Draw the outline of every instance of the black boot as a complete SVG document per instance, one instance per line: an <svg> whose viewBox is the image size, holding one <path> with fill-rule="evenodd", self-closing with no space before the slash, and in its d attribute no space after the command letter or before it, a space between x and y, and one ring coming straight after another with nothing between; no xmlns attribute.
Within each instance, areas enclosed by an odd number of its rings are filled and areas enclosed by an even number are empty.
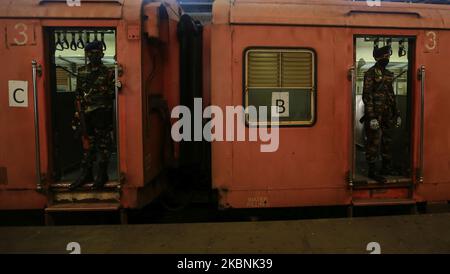
<svg viewBox="0 0 450 274"><path fill-rule="evenodd" d="M376 169L376 165L374 164L369 164L369 169L368 176L369 178L381 183L385 183L386 181L386 179L380 175L378 171Z"/></svg>
<svg viewBox="0 0 450 274"><path fill-rule="evenodd" d="M109 179L108 176L108 163L106 162L101 162L100 161L99 166L98 174L93 185L92 189L95 190L102 189Z"/></svg>
<svg viewBox="0 0 450 274"><path fill-rule="evenodd" d="M92 167L82 167L80 176L69 186L69 190L72 191L80 187L85 184L93 181L93 178Z"/></svg>

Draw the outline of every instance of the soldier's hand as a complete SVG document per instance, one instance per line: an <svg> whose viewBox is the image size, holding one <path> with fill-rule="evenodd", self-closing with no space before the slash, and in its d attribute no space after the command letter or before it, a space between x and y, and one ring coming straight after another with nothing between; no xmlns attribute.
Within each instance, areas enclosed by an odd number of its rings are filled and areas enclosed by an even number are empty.
<svg viewBox="0 0 450 274"><path fill-rule="evenodd" d="M72 128L74 131L78 131L79 128L81 123L79 113L77 112L76 111L72 120Z"/></svg>
<svg viewBox="0 0 450 274"><path fill-rule="evenodd" d="M370 123L370 128L373 130L378 130L380 127L379 123L377 119L371 119L369 125Z"/></svg>
<svg viewBox="0 0 450 274"><path fill-rule="evenodd" d="M396 127L399 128L400 128L402 124L402 120L400 116L398 116L396 122Z"/></svg>

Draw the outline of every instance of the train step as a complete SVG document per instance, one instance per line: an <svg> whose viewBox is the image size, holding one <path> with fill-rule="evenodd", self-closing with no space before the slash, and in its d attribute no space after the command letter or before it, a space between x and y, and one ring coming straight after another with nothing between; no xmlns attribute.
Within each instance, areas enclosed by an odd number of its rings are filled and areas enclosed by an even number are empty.
<svg viewBox="0 0 450 274"><path fill-rule="evenodd" d="M107 182L103 188L98 190L92 190L93 183L88 183L74 190L69 190L70 182L60 182L51 184L50 189L52 193L53 197L53 201L57 203L78 203L87 201L89 202L93 201L97 202L114 201L120 201L120 186L119 182L115 181Z"/></svg>
<svg viewBox="0 0 450 274"><path fill-rule="evenodd" d="M364 176L357 176L355 179L353 186L354 189L366 189L389 188L399 188L410 187L413 183L412 179L410 178L398 176L389 176L385 177L386 181L383 183L374 180Z"/></svg>
<svg viewBox="0 0 450 274"><path fill-rule="evenodd" d="M59 183L51 184L50 189L53 197L52 201L56 203L74 203L91 202L120 201L120 184L117 182L108 182L102 189L96 190L92 190L92 183L86 184L74 190L69 190L70 182L63 182Z"/></svg>
<svg viewBox="0 0 450 274"><path fill-rule="evenodd" d="M406 199L402 198L398 199L392 198L391 199L387 198L374 198L372 199L356 199L352 201L352 205L356 207L369 206L383 206L404 205L415 205L416 201L413 199Z"/></svg>
<svg viewBox="0 0 450 274"><path fill-rule="evenodd" d="M410 198L371 198L367 199L364 198L360 199L353 199L351 205L347 209L348 217L354 217L354 208L374 207L387 206L410 206L410 214L417 214L417 204L415 200Z"/></svg>
<svg viewBox="0 0 450 274"><path fill-rule="evenodd" d="M50 187L53 191L64 192L69 191L69 187L71 183L72 182L57 182L59 183L54 183L50 185ZM119 188L120 186L119 182L115 181L109 181L111 182L107 182L103 188L103 190L114 190ZM92 189L93 183L88 183L78 188L76 191L88 191Z"/></svg>
<svg viewBox="0 0 450 274"><path fill-rule="evenodd" d="M111 202L109 203L96 202L92 202L90 203L59 203L51 205L45 209L45 212L79 212L100 211L116 211L120 209L120 203Z"/></svg>
<svg viewBox="0 0 450 274"><path fill-rule="evenodd" d="M64 203L56 203L48 206L45 210L45 225L55 225L53 213L66 213L93 212L117 212L120 216L120 224L128 224L128 218L126 209L122 208L120 203L112 201L110 202L86 202Z"/></svg>

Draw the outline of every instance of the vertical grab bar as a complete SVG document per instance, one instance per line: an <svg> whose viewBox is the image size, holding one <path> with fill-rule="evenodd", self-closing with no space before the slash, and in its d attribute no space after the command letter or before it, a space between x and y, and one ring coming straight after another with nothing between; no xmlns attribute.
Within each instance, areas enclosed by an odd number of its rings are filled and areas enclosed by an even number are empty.
<svg viewBox="0 0 450 274"><path fill-rule="evenodd" d="M36 60L32 60L32 79L33 85L34 107L34 113L35 135L35 146L36 154L35 152L36 171L37 189L38 191L42 190L43 186L42 185L41 168L40 155L40 145L39 128L39 124L38 101L38 92L37 83L38 69L38 65Z"/></svg>
<svg viewBox="0 0 450 274"><path fill-rule="evenodd" d="M349 187L353 187L354 182L355 162L355 116L356 94L356 70L354 66L352 66L349 70L348 78L349 77L351 81L351 100L350 100L352 105L351 108L352 111L351 116L351 120L350 124L351 128L350 145L350 168L348 182L349 180Z"/></svg>
<svg viewBox="0 0 450 274"><path fill-rule="evenodd" d="M122 179L120 161L120 143L119 114L119 78L118 80L119 74L119 65L116 60L114 65L115 81L115 111L116 133L116 144L117 166L117 173L119 185L119 188L121 188Z"/></svg>
<svg viewBox="0 0 450 274"><path fill-rule="evenodd" d="M423 183L424 179L423 175L424 169L424 104L425 82L425 66L422 65L419 69L419 78L421 82L420 89L421 104L420 107L420 135L419 154L420 152L419 159L419 169L417 179L419 183Z"/></svg>

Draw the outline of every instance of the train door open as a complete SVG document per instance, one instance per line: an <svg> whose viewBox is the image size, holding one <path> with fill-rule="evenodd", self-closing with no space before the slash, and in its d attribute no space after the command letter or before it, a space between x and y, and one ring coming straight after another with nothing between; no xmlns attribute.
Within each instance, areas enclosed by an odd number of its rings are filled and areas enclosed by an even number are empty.
<svg viewBox="0 0 450 274"><path fill-rule="evenodd" d="M353 100L353 151L352 156L353 172L352 177L355 185L368 184L385 184L412 183L411 137L412 119L412 77L415 39L412 37L360 35L354 37L354 49L355 67L353 75L353 92L352 96ZM397 107L400 112L401 120L401 124L399 128L392 126L390 130L392 165L395 175L386 175L380 174L381 179L377 180L368 177L368 165L366 159L366 145L367 137L364 128L364 104L363 100L364 76L365 72L376 64L373 55L373 51L375 47L382 47L386 45L391 45L391 52L390 61L386 69L394 73L394 78L392 83ZM377 170L382 170L381 148L382 144L380 142L378 157L376 164Z"/></svg>
<svg viewBox="0 0 450 274"><path fill-rule="evenodd" d="M47 31L47 38L49 46L49 70L51 105L52 113L51 124L53 152L53 165L52 180L53 184L67 187L70 183L77 179L80 174L80 164L83 153L83 146L81 136L72 127L72 122L76 109L77 85L78 69L87 65L88 61L86 57L84 48L89 42L96 41L100 41L103 45L104 55L102 62L113 71L115 66L116 58L116 33L115 29L109 28L49 28ZM114 109L113 118L113 125L114 129L111 133L114 141L112 145L112 154L108 168L108 175L110 183L116 181L118 177L117 166L117 148L115 135L116 125L116 114ZM98 167L94 164L94 174L97 174Z"/></svg>

